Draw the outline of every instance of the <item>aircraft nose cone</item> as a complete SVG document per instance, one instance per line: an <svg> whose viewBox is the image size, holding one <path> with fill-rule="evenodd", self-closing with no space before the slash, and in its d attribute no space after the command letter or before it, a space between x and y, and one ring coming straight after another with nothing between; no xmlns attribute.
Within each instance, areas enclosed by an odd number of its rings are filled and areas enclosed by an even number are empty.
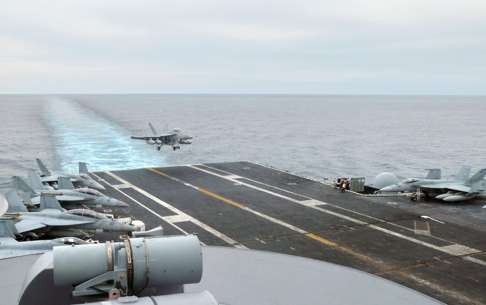
<svg viewBox="0 0 486 305"><path fill-rule="evenodd" d="M93 180L92 180L90 184L90 187L97 190L102 191L106 190L106 188L104 186L97 182Z"/></svg>
<svg viewBox="0 0 486 305"><path fill-rule="evenodd" d="M121 228L122 227L121 231L128 232L133 232L138 230L135 226L128 224L121 224Z"/></svg>
<svg viewBox="0 0 486 305"><path fill-rule="evenodd" d="M120 200L113 198L105 198L104 203L104 205L114 207L126 208L130 206L126 203Z"/></svg>
<svg viewBox="0 0 486 305"><path fill-rule="evenodd" d="M452 196L448 196L442 199L443 201L448 202L455 202L464 201L466 198L464 196L456 195L450 195Z"/></svg>
<svg viewBox="0 0 486 305"><path fill-rule="evenodd" d="M111 199L114 200L116 202L116 206L124 208L128 208L129 206L130 205L122 201L115 199Z"/></svg>

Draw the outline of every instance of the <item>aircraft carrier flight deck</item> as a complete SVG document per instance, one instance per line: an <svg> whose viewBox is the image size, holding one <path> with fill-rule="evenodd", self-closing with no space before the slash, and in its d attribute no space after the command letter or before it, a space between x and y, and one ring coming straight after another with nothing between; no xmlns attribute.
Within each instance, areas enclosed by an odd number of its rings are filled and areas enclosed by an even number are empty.
<svg viewBox="0 0 486 305"><path fill-rule="evenodd" d="M165 235L196 234L203 244L265 250L307 257L352 267L389 279L424 293L449 304L486 304L486 225L472 224L458 216L450 215L452 219L439 217L434 207L426 206L422 210L404 209L403 205L412 206L407 198L365 196L349 192L342 193L329 185L250 162L234 162L92 173L107 187L107 194L131 204L128 214L143 221L148 229L162 224ZM429 208L430 214L422 213ZM351 294L354 287L349 287Z"/></svg>

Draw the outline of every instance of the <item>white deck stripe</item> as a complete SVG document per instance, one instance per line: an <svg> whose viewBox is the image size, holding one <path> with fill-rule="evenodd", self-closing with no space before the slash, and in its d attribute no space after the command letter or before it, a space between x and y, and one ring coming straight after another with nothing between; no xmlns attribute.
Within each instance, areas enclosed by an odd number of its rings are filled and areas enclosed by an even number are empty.
<svg viewBox="0 0 486 305"><path fill-rule="evenodd" d="M302 194L296 193L276 186L270 185L250 178L244 177L240 177L255 183L264 185L270 188L276 189L298 196L302 197L307 198L307 200L299 202L305 205L315 206L317 202L321 202L321 205L328 205L332 207L367 218L371 220L380 222L385 223L389 225L415 233L415 230L399 224L391 222L369 215L356 211L333 204L317 200L309 196ZM431 235L430 237L439 241L454 244L454 242L435 236ZM283 173L288 174L287 172L269 167L261 164L255 163L271 170L275 170ZM217 174L210 171L206 171L199 168L195 168L200 170L222 178L223 176ZM207 165L202 166L212 169L219 170L230 175L233 173L227 171L213 168ZM250 185L252 187L259 190L268 192L268 190L263 189ZM285 199L298 203L295 199L289 198ZM243 182L239 181L240 184L246 184ZM312 180L318 183L319 181ZM270 192L271 195L275 192Z"/></svg>
<svg viewBox="0 0 486 305"><path fill-rule="evenodd" d="M402 234L394 231L353 218L349 216L345 215L316 206L315 205L318 200L309 197L310 200L313 200L311 204L288 197L238 180L232 179L231 176L225 176L194 166L188 166L194 169L207 173L232 182L236 181L247 187L278 197L321 212L361 225L365 225L368 227L386 234L412 242L447 254L453 256L462 256L465 254L481 253L483 251L447 241L453 245L444 246L444 247L434 245ZM476 259L467 259L468 257L463 258L471 262L481 261L480 265L482 265L483 261ZM462 251L459 253L457 250L459 247ZM389 223L383 220L381 220L384 222ZM300 194L295 194L301 196Z"/></svg>
<svg viewBox="0 0 486 305"><path fill-rule="evenodd" d="M164 216L163 219L168 222L172 224L179 222L185 222L190 221L190 217L189 219L186 215L173 215L171 216Z"/></svg>
<svg viewBox="0 0 486 305"><path fill-rule="evenodd" d="M124 184L129 185L133 189L150 199L170 210L176 214L192 222L213 235L231 245L237 248L248 248L243 245L222 233L211 227L205 224L193 217L176 208L168 203L140 188L134 185L113 173L106 171L105 173L118 180ZM158 215L160 218L165 220L164 218L155 212L146 207L145 208ZM128 197L133 200L130 196L126 195L122 190L117 190L122 193ZM135 199L134 201L138 203ZM174 223L173 225L177 227Z"/></svg>
<svg viewBox="0 0 486 305"><path fill-rule="evenodd" d="M113 185L109 183L104 179L93 173L89 173L94 176L98 179L106 184L111 186L115 188L114 189L128 198L132 201L136 203L140 206L148 211L152 214L161 219L164 220L164 217L157 213L129 195L117 188ZM181 228L171 223L171 225L186 235L189 233L187 232Z"/></svg>

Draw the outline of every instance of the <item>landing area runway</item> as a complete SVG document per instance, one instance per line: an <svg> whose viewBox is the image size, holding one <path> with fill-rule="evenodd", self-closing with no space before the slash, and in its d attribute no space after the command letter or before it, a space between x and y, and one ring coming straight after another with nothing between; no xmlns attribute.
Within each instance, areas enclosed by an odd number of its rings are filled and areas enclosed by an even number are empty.
<svg viewBox="0 0 486 305"><path fill-rule="evenodd" d="M349 192L342 193L328 185L250 162L235 162L93 173L107 188L106 194L130 203L130 215L145 222L147 229L162 225L166 235L185 234L197 234L203 244L272 251L312 258L356 268L394 281L424 293L449 304L486 304L486 224L468 225L468 221L457 214L454 222L437 217L433 209L428 209L434 220L423 219L424 214L402 207L413 204L401 198L369 197Z"/></svg>

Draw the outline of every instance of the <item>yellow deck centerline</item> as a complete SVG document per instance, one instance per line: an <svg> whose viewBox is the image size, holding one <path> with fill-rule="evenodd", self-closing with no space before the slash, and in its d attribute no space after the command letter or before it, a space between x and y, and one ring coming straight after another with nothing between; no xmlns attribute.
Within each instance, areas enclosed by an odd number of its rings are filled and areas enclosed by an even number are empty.
<svg viewBox="0 0 486 305"><path fill-rule="evenodd" d="M208 196L234 207L247 211L272 222L281 225L299 233L305 237L317 242L325 246L352 256L371 265L382 273L386 273L389 270L393 270L398 269L368 256L357 252L345 246L343 246L318 234L312 233L300 228L287 223L283 221L254 210L236 201L215 193L208 190L191 184L178 178L170 176L159 169L151 168L146 169L162 176L192 188Z"/></svg>
<svg viewBox="0 0 486 305"><path fill-rule="evenodd" d="M212 192L203 188L200 188L199 186L198 190L202 193L211 197L219 200L224 202L225 203L230 205L241 209L245 209L246 208L244 205L237 202L228 198L222 196L218 194Z"/></svg>
<svg viewBox="0 0 486 305"><path fill-rule="evenodd" d="M317 241L325 245L335 248L338 246L335 242L331 241L313 233L306 233L305 236L309 238Z"/></svg>
<svg viewBox="0 0 486 305"><path fill-rule="evenodd" d="M470 304L482 304L464 295L459 291L442 286L429 280L425 281L420 277L415 276L412 272L418 267L425 265L420 262L416 264L405 266L396 265L385 262L379 259L375 259L331 240L325 238L320 235L309 232L272 217L251 209L243 204L237 202L233 200L194 185L175 177L169 175L155 168L151 168L147 170L196 190L204 194L231 206L235 207L254 214L262 218L290 229L303 235L307 238L311 239L327 247L349 255L375 269L375 271L367 271L383 277L386 274L394 274L406 279L411 280L436 291L446 294L455 299L460 299L462 302Z"/></svg>

